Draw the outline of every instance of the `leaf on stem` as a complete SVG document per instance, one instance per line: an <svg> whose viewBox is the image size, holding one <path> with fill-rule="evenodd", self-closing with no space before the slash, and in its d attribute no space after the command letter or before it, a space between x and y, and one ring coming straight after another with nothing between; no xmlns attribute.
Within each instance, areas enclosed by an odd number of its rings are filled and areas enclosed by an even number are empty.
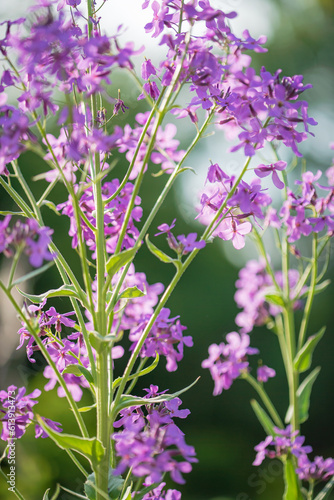
<svg viewBox="0 0 334 500"><path fill-rule="evenodd" d="M145 375L149 373L155 369L159 362L159 355L157 352L154 362L149 366L132 375L128 378L128 381L135 379L133 378L138 378ZM119 377L113 381L113 390L115 390L118 386L122 380L122 377Z"/></svg>
<svg viewBox="0 0 334 500"><path fill-rule="evenodd" d="M300 423L305 422L308 418L308 413L310 402L310 398L313 385L321 369L320 367L316 367L303 381L297 390L297 394L299 406L299 417Z"/></svg>
<svg viewBox="0 0 334 500"><path fill-rule="evenodd" d="M31 279L43 273L48 269L54 265L56 263L53 261L51 261L39 268L34 270L19 278L12 283L12 286L14 286Z"/></svg>
<svg viewBox="0 0 334 500"><path fill-rule="evenodd" d="M285 489L284 493L283 500L303 500L303 497L299 487L298 479L295 470L292 458L287 458L284 463L284 475Z"/></svg>
<svg viewBox="0 0 334 500"><path fill-rule="evenodd" d="M20 294L34 303L41 303L45 298L60 297L74 297L78 299L83 305L87 305L86 295L81 289L79 294L78 290L72 285L63 285L57 289L52 289L44 293L39 295L35 295L29 294L24 292L18 288L17 289Z"/></svg>
<svg viewBox="0 0 334 500"><path fill-rule="evenodd" d="M147 294L135 286L127 288L118 296L117 301L121 299L130 299L138 297L141 297Z"/></svg>
<svg viewBox="0 0 334 500"><path fill-rule="evenodd" d="M43 200L42 205L44 205L46 206L59 216L62 214L57 210L57 209L56 205L51 201L47 200Z"/></svg>
<svg viewBox="0 0 334 500"><path fill-rule="evenodd" d="M113 409L113 413L116 415L122 410L129 407L134 406L139 406L162 402L171 400L190 389L192 387L197 383L200 377L198 377L194 382L185 388L172 394L163 394L159 396L151 398L143 398L131 395L122 395L119 403L116 408Z"/></svg>
<svg viewBox="0 0 334 500"><path fill-rule="evenodd" d="M297 354L294 362L294 366L295 370L301 373L309 369L311 365L313 353L316 346L323 336L326 329L326 327L322 327L315 335L309 337L307 341Z"/></svg>
<svg viewBox="0 0 334 500"><path fill-rule="evenodd" d="M107 499L115 500L119 498L124 483L124 479L118 475L116 476L112 473L115 471L111 468L109 468L108 483L108 494L104 497ZM88 476L88 477L85 483L84 488L86 494L89 500L96 500L96 493L97 489L95 479L95 474L93 473Z"/></svg>
<svg viewBox="0 0 334 500"><path fill-rule="evenodd" d="M263 428L267 434L269 436L273 436L276 434L274 430L274 423L265 411L255 399L251 400L251 405L255 414Z"/></svg>
<svg viewBox="0 0 334 500"><path fill-rule="evenodd" d="M104 349L109 348L111 348L113 343L115 342L115 335L111 334L104 336L95 331L91 331L90 333L89 331L89 339L91 344L93 348L100 352Z"/></svg>
<svg viewBox="0 0 334 500"><path fill-rule="evenodd" d="M59 433L50 428L42 419L39 415L36 415L37 421L42 428L56 444L60 448L65 450L69 449L77 452L85 457L90 463L93 469L100 461L104 454L105 450L101 442L95 438L87 438L63 433Z"/></svg>
<svg viewBox="0 0 334 500"><path fill-rule="evenodd" d="M281 307L285 307L285 302L283 298L282 294L272 291L274 292L267 293L265 296L265 300L270 303L277 306Z"/></svg>
<svg viewBox="0 0 334 500"><path fill-rule="evenodd" d="M90 384L94 384L94 380L92 374L88 369L83 366L79 364L71 364L66 366L62 373L62 374L67 373L73 374L76 376L84 376L85 378L89 383Z"/></svg>
<svg viewBox="0 0 334 500"><path fill-rule="evenodd" d="M315 498L314 500L324 500L330 497L329 496L329 495L332 490L334 486L334 477L332 477L321 491Z"/></svg>
<svg viewBox="0 0 334 500"><path fill-rule="evenodd" d="M134 247L132 248L124 251L113 255L110 257L106 264L106 269L109 275L113 276L120 268L124 266L132 260L135 255L137 248Z"/></svg>
<svg viewBox="0 0 334 500"><path fill-rule="evenodd" d="M325 280L321 283L315 286L314 289L314 295L316 295L322 292L330 285L331 281L332 280L328 279L326 280ZM299 297L302 298L308 297L307 296L310 290L308 289Z"/></svg>
<svg viewBox="0 0 334 500"><path fill-rule="evenodd" d="M179 260L175 259L172 258L157 247L149 240L148 235L146 235L145 241L150 252L158 258L161 262L168 263L173 263L177 268L178 269L180 267L181 263Z"/></svg>

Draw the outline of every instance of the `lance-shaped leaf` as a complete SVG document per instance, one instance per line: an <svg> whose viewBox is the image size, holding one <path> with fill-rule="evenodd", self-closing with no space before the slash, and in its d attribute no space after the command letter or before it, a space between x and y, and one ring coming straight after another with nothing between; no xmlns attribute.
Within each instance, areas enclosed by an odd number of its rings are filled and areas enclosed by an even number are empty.
<svg viewBox="0 0 334 500"><path fill-rule="evenodd" d="M132 375L128 378L128 381L135 379L133 378L138 378L145 375L149 373L155 369L159 362L159 355L157 352L154 362L149 366ZM115 390L118 386L122 380L122 377L119 377L113 381L113 390Z"/></svg>
<svg viewBox="0 0 334 500"><path fill-rule="evenodd" d="M109 468L108 481L108 494L104 497L107 499L115 500L119 498L124 483L124 479L119 475L115 476L113 468ZM96 500L96 493L97 489L95 479L95 474L93 473L88 476L84 486L85 492L89 500Z"/></svg>
<svg viewBox="0 0 334 500"><path fill-rule="evenodd" d="M311 365L313 353L316 346L323 336L325 331L326 327L323 327L319 332L309 338L305 344L300 350L297 354L294 362L294 366L297 371L303 372L309 369Z"/></svg>
<svg viewBox="0 0 334 500"><path fill-rule="evenodd" d="M79 299L84 306L87 303L86 296L83 290L78 291L73 285L63 285L57 289L52 289L39 295L35 295L29 294L24 292L18 288L17 289L20 294L34 303L41 303L45 298L60 297L73 297Z"/></svg>
<svg viewBox="0 0 334 500"><path fill-rule="evenodd" d="M122 267L124 266L132 260L137 250L136 248L132 248L122 252L112 255L107 262L106 267L108 274L112 276Z"/></svg>
<svg viewBox="0 0 334 500"><path fill-rule="evenodd" d="M274 425L275 425L271 419L265 411L255 399L251 400L251 405L255 414L263 428L267 434L269 436L273 436L276 434L274 430Z"/></svg>
<svg viewBox="0 0 334 500"><path fill-rule="evenodd" d="M42 205L45 206L46 206L59 216L62 214L58 211L58 210L56 205L51 201L47 200L43 200Z"/></svg>
<svg viewBox="0 0 334 500"><path fill-rule="evenodd" d="M314 287L314 295L316 295L323 292L330 284L331 282L332 281L328 279L318 284ZM309 292L309 289L307 289L301 296L300 298L306 298Z"/></svg>
<svg viewBox="0 0 334 500"><path fill-rule="evenodd" d="M36 277L37 276L43 273L48 269L54 265L56 263L53 261L51 261L41 267L36 269L17 279L12 283L12 286L15 286L21 283Z"/></svg>
<svg viewBox="0 0 334 500"><path fill-rule="evenodd" d="M79 364L71 364L66 366L62 373L69 373L79 377L80 376L84 376L85 378L89 383L90 384L94 384L94 380L92 374L88 369L83 366Z"/></svg>
<svg viewBox="0 0 334 500"><path fill-rule="evenodd" d="M321 368L317 367L305 378L299 387L296 394L297 394L299 407L299 415L300 423L305 422L308 418L308 414L310 402L310 398L313 385L319 373Z"/></svg>
<svg viewBox="0 0 334 500"><path fill-rule="evenodd" d="M180 261L172 258L157 247L149 240L148 235L147 235L145 239L148 248L150 252L154 255L161 261L165 263L172 263L178 268L182 265Z"/></svg>
<svg viewBox="0 0 334 500"><path fill-rule="evenodd" d="M200 377L198 377L194 382L185 388L172 394L163 394L159 396L151 398L143 398L131 395L122 395L119 403L116 408L113 409L113 413L116 415L125 408L135 406L139 406L151 404L155 403L159 403L173 399L181 394L185 392L195 385L198 381Z"/></svg>
<svg viewBox="0 0 334 500"><path fill-rule="evenodd" d="M283 500L303 500L303 496L300 490L299 485L298 479L294 467L293 462L291 458L287 458L284 463L284 477L285 489L284 493Z"/></svg>
<svg viewBox="0 0 334 500"><path fill-rule="evenodd" d="M330 480L315 498L314 500L322 500L329 499L330 492L331 492L334 486L334 475Z"/></svg>
<svg viewBox="0 0 334 500"><path fill-rule="evenodd" d="M139 289L135 286L127 288L119 295L117 300L124 299L130 299L144 296L146 293Z"/></svg>
<svg viewBox="0 0 334 500"><path fill-rule="evenodd" d="M273 291L271 292L266 294L265 296L265 300L270 303L277 306L283 307L285 306L285 302L281 293L278 293L277 291Z"/></svg>
<svg viewBox="0 0 334 500"><path fill-rule="evenodd" d="M57 445L60 448L66 450L73 450L84 456L90 463L93 469L100 461L105 453L105 450L101 442L96 438L88 438L57 432L50 428L42 419L39 415L36 415L37 421L42 428Z"/></svg>

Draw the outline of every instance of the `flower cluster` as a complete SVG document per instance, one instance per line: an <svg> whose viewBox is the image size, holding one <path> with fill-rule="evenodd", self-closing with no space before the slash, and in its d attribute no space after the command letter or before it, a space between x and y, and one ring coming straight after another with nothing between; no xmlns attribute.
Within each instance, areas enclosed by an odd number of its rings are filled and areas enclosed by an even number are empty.
<svg viewBox="0 0 334 500"><path fill-rule="evenodd" d="M259 261L251 260L247 262L246 266L239 271L239 278L236 282L236 286L237 290L234 297L236 305L243 310L236 317L235 322L240 327L242 332L248 333L252 331L255 326L260 326L266 324L273 317L277 316L282 310L280 306L270 302L270 296L275 293L275 289L272 277L267 273L265 259L260 259ZM302 304L296 295L295 289L300 276L298 271L294 269L290 269L288 273L290 297L294 302L294 307L299 308ZM274 275L276 283L279 287L283 287L284 283L283 275L281 271L277 271Z"/></svg>
<svg viewBox="0 0 334 500"><path fill-rule="evenodd" d="M39 389L35 389L31 394L26 394L26 387L17 388L14 384L8 387L7 391L1 390L0 395L1 406L0 411L2 415L1 421L2 427L1 439L5 441L10 441L13 439L19 439L24 435L28 426L33 422L34 416L33 407L38 403L37 398L41 395L41 391ZM62 431L60 423L52 421L52 420L42 417L42 419L49 427L58 432ZM48 437L47 433L46 433L39 424L35 423L35 438L41 437L44 438Z"/></svg>
<svg viewBox="0 0 334 500"><path fill-rule="evenodd" d="M249 365L247 355L257 354L259 351L255 348L249 347L250 341L250 337L245 333L230 332L226 336L227 343L213 344L209 346L209 357L202 362L202 367L210 369L209 370L215 385L213 395L220 395L222 391L230 388L234 380L238 378L242 372L247 372Z"/></svg>
<svg viewBox="0 0 334 500"><path fill-rule="evenodd" d="M260 181L256 179L249 184L243 181L236 185L236 177L227 175L216 163L209 167L207 177L208 185L201 195L198 219L204 224L210 226L215 223L212 233L213 237L217 236L224 240L232 240L233 246L237 249L243 248L245 244L244 236L252 231L252 226L248 219L250 217L264 219L264 214L263 209L270 204L272 200L264 191L261 187Z"/></svg>
<svg viewBox="0 0 334 500"><path fill-rule="evenodd" d="M171 225L164 223L158 226L159 232L154 235L158 236L162 234L167 234L167 241L170 248L177 253L178 256L186 255L187 253L191 252L195 249L200 249L204 248L206 244L204 240L197 241L197 233L190 233L186 236L184 235L180 235L176 237L173 235L172 230L175 226L176 219L174 219Z"/></svg>
<svg viewBox="0 0 334 500"><path fill-rule="evenodd" d="M266 37L262 36L256 41L245 29L241 38L232 33L228 20L237 16L235 12L226 13L211 6L209 1L194 2L183 5L180 10L179 2L163 1L161 6L156 0L152 3L153 20L144 27L154 38L164 32L160 45L167 45L167 56L158 69L154 68L144 74L148 81L145 90L154 100L160 92L154 80L159 76L162 86L168 85L172 80L178 68L181 68L178 83L191 82L190 90L195 94L185 109L181 111L182 117L187 116L196 124L196 110L200 107L207 111L215 111L218 126L224 129L229 138L238 136L239 142L231 151L243 148L246 156L253 156L256 150L263 148L265 143L273 140L280 141L300 156L297 144L306 139L309 125L315 125L316 121L307 115L308 106L306 102L298 100L301 93L311 86L303 84L303 78L300 74L293 77L281 77L281 69L272 74L263 67L259 76L250 66L251 58L244 50L259 52L267 51L262 46L266 41ZM187 31L196 21L196 27L203 25L202 36L187 39ZM297 131L298 123L304 127L304 131ZM144 7L148 6L150 2L146 0ZM168 33L176 31L176 36Z"/></svg>
<svg viewBox="0 0 334 500"><path fill-rule="evenodd" d="M69 318L74 312L62 313L58 313L54 307L50 307L47 311L42 311L46 301L45 299L39 306L31 305L26 308L27 323L34 323L39 336L48 352L58 371L62 375L67 386L75 401L80 401L82 394L82 388L90 387L87 381L83 376L78 376L71 373L63 373L68 365L80 365L86 368L90 367L86 346L81 333L76 331L63 338L59 337L63 326L73 329L75 326L75 321ZM18 332L20 335L20 343L18 348L22 347L27 339L28 341L26 347L27 355L30 362L35 363L33 355L39 348L29 330L25 322L22 327ZM45 387L46 391L53 389L58 381L57 375L52 367L48 365L44 369L44 376L49 380ZM65 393L63 388L59 385L57 392L59 397L64 397Z"/></svg>
<svg viewBox="0 0 334 500"><path fill-rule="evenodd" d="M160 483L164 474L169 472L172 479L181 485L184 481L182 474L190 472L192 468L191 463L196 462L195 451L193 447L186 444L183 433L174 422L173 418L185 418L190 414L189 410L178 410L182 400L176 398L165 401L155 404L155 398L164 393L158 393L158 386L151 386L147 395L147 404L145 404L145 413L142 407L131 407L121 412L121 418L113 424L116 429L122 426L123 430L114 434L116 454L121 458L114 474L122 473L128 468L132 468L132 472L135 476L145 478L149 483Z"/></svg>
<svg viewBox="0 0 334 500"><path fill-rule="evenodd" d="M183 336L183 331L187 328L179 322L179 316L169 318L170 310L164 307L159 314L149 333L141 350L141 357L153 357L157 354L165 356L167 361L166 369L171 372L177 370L177 364L183 357L183 350L184 346L190 347L194 344L191 336ZM142 316L141 320L136 328L131 329L129 338L133 343L131 349L134 349L142 334L150 318L150 315Z"/></svg>
<svg viewBox="0 0 334 500"><path fill-rule="evenodd" d="M127 183L121 191L117 194L119 183L118 179L114 179L110 182L105 182L102 187L103 199L105 202L105 213L104 220L105 226L106 246L108 253L114 253L117 244L124 220L126 211L131 199L133 188L133 183ZM87 188L79 199L79 207L82 213L85 217L80 219L81 229L82 236L87 245L93 252L93 259L95 254L96 244L95 231L92 229L96 227L96 210L92 188ZM135 199L135 206L131 212L131 216L126 229L126 233L122 242L122 248L132 248L136 242L139 232L134 223L140 221L142 214L142 208L140 207L141 199L137 196ZM69 234L72 238L72 245L75 249L78 244L78 231L74 208L72 200L70 196L67 201L58 205L57 209L70 218L70 227Z"/></svg>
<svg viewBox="0 0 334 500"><path fill-rule="evenodd" d="M291 454L297 458L298 462L298 467L296 471L300 479L308 481L313 480L325 480L334 475L334 459L330 458L326 459L317 455L312 463L307 455L312 452L312 446L303 446L306 437L299 435L299 431L292 432L291 424L284 429L280 429L274 426L275 436L269 436L255 447L257 454L253 464L257 466L261 464L266 457L271 458L280 458L285 457Z"/></svg>
<svg viewBox="0 0 334 500"><path fill-rule="evenodd" d="M28 219L25 221L17 220L12 228L9 225L12 217L8 214L0 223L0 253L3 253L6 257L11 257L17 253L15 252L23 252L29 257L29 261L32 266L37 268L41 266L44 260L51 260L55 258L55 255L49 252L48 247L51 242L51 237L53 230L47 227L40 227L35 219Z"/></svg>
<svg viewBox="0 0 334 500"><path fill-rule="evenodd" d="M185 152L182 150L178 150L179 142L175 137L177 130L176 126L169 122L164 129L159 125L155 135L153 147L149 151L148 144L153 134L154 120L147 124L150 112L136 114L136 124L134 128L127 124L123 131L117 126L114 134L119 137L116 141L116 145L120 153L126 153L125 157L131 165L133 161L133 167L129 179L135 179L144 167L145 172L147 168L148 155L153 164L160 165L162 170L167 173L171 173L174 169L176 164L181 160Z"/></svg>

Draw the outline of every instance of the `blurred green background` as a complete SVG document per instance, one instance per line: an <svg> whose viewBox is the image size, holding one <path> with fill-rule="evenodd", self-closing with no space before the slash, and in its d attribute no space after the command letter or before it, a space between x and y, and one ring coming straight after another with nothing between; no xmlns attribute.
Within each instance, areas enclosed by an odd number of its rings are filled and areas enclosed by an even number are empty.
<svg viewBox="0 0 334 500"><path fill-rule="evenodd" d="M248 402L256 394L242 381L236 381L230 390L215 398L212 396L213 384L208 373L201 369L201 362L207 355L207 347L214 342L221 342L225 334L235 329L234 319L238 311L233 299L238 270L252 252L249 246L239 253L232 251L230 243L223 245L216 241L201 253L186 274L167 305L174 315L180 314L182 323L188 327L187 333L193 336L195 347L186 350L184 359L177 372L170 374L165 371L163 359L157 370L143 384L143 388L154 382L162 389L178 390L189 384L200 375L201 379L193 389L183 395L183 407L191 409L191 415L179 425L185 433L187 443L195 446L199 461L188 476L186 485L180 487L183 500L277 500L282 498L283 486L278 463L267 461L259 468L252 467L255 445L265 438ZM333 58L334 36L334 0L275 0L255 1L232 0L216 2L222 9L239 11L245 27L249 17L251 33L268 35L268 53L253 56L254 65L258 69L263 65L272 72L281 67L283 75L305 74L305 82L315 85L304 97L310 102L310 113L319 123L312 138L302 147L309 169L326 169L330 165L332 154L328 147L330 141L334 141L334 63ZM312 393L310 417L301 430L317 455L334 456L334 443L332 430L334 409L333 384L334 323L333 318L334 288L332 284L324 294L317 297L310 325L310 334L317 331L324 325L328 325L325 337L315 351L314 364L321 365L322 369ZM80 492L81 479L65 453L60 452L49 440L35 439L31 429L17 446L17 484L28 500L40 500L45 489L58 483ZM1 296L1 336L3 345L1 363L1 389L13 383L19 386L28 384L29 392L36 387L42 388L46 382L41 373L43 366L41 359L33 366L27 362L23 351L16 352L18 323L7 317L5 302ZM284 416L287 405L286 383L275 337L264 329L257 328L252 335L252 345L260 348L263 361L277 370L277 376L266 385L274 402ZM189 199L184 191L191 182L191 173L187 173L168 198L152 230L161 222L170 222L176 216L178 220L178 233L200 230L188 205ZM38 406L39 414L63 423L64 431L69 431L73 421L64 400L58 398L54 390L44 394ZM145 272L149 283L160 281L167 284L173 270L152 259L143 248L136 259L136 270ZM55 228L55 242L66 255L70 255L70 244L66 237L68 224L64 217L59 218L51 212L45 212L45 222ZM148 177L142 195L144 214L152 204L155 191L164 179ZM51 270L46 277L36 280L31 291L37 293L60 285L56 270ZM32 154L25 154L19 162L28 179L40 172L41 163ZM145 110L134 98L127 113L118 124L132 123L137 112ZM121 87L125 96L132 83L117 75L113 80L115 88ZM208 152L200 146L190 160L195 163ZM1 499L13 498L0 478ZM60 186L55 193L58 202L65 201L65 192ZM60 300L54 306L64 313L69 303ZM8 207L8 199L1 194L0 202L1 210ZM207 168L209 156L214 161L218 161L211 151L202 165ZM0 6L0 14L5 20L7 10L5 6ZM79 270L77 258L71 257L74 270ZM4 331L9 324L12 329L10 338ZM42 188L39 182L35 184L36 193ZM63 492L61 499L73 498ZM91 404L86 395L82 403ZM332 265L328 274L334 274ZM183 130L184 141L188 132ZM122 360L118 366L121 374Z"/></svg>

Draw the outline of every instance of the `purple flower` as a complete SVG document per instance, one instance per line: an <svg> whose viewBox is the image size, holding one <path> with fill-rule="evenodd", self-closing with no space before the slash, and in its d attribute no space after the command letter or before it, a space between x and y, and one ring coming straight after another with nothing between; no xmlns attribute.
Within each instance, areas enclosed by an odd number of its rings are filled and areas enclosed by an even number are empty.
<svg viewBox="0 0 334 500"><path fill-rule="evenodd" d="M177 409L182 402L178 399L158 404L149 403L151 398L147 397L147 403L145 407L129 408L121 412L122 418L114 423L116 428L123 426L123 430L113 434L113 438L115 442L116 455L121 458L114 474L122 473L128 468L132 469L133 475L145 478L145 484L160 483L164 474L169 471L172 479L180 484L185 483L182 474L190 472L192 468L191 463L196 461L194 448L186 444L183 433L175 424L173 418L178 417L185 418L189 412ZM179 499L178 492L172 490L167 496L162 498ZM146 499L153 498L149 494ZM155 395L159 395L156 388ZM160 496L161 491L157 490Z"/></svg>
<svg viewBox="0 0 334 500"><path fill-rule="evenodd" d="M169 235L172 229L175 227L176 219L174 219L171 224L170 227L168 224L164 223L158 226L159 232L155 234L155 236L159 236L159 235L167 233Z"/></svg>
<svg viewBox="0 0 334 500"><path fill-rule="evenodd" d="M277 174L277 170L280 171L284 170L286 167L287 163L283 161L278 161L278 162L268 165L264 165L262 164L258 166L255 170L255 174L259 177L265 177L271 174L272 172L272 180L274 184L278 189L282 189L284 188L284 184L279 178Z"/></svg>
<svg viewBox="0 0 334 500"><path fill-rule="evenodd" d="M194 250L195 249L200 249L204 248L206 244L204 240L203 240L196 242L197 237L197 233L191 233L186 236L184 235L177 236L177 238L181 245L182 253L184 255Z"/></svg>
<svg viewBox="0 0 334 500"><path fill-rule="evenodd" d="M312 481L324 481L334 475L334 458L329 458L325 459L320 456L315 456L314 461L310 461L310 460L306 454L301 454L298 458L298 467L296 471L298 475L301 480Z"/></svg>
<svg viewBox="0 0 334 500"><path fill-rule="evenodd" d="M265 440L255 447L257 454L253 464L257 466L261 464L266 457L273 458L284 456L291 453L298 458L312 451L312 447L308 446L302 446L306 437L302 436L299 436L299 431L292 432L290 424L284 429L280 429L274 426L275 436L268 436Z"/></svg>
<svg viewBox="0 0 334 500"><path fill-rule="evenodd" d="M257 380L260 382L267 382L269 378L275 377L277 375L276 374L275 370L265 365L258 367L257 372Z"/></svg>
<svg viewBox="0 0 334 500"><path fill-rule="evenodd" d="M45 321L45 326L55 325L55 327L56 331L60 333L62 329L61 328L62 323L65 326L72 328L75 326L75 321L67 318L67 317L76 313L74 311L62 314L58 313L54 307L51 307L47 312L46 310L46 314L48 318L46 322Z"/></svg>
<svg viewBox="0 0 334 500"><path fill-rule="evenodd" d="M209 358L208 358L202 362L202 367L209 369L215 385L213 394L218 395L222 393L222 391L230 388L234 380L237 379L244 370L248 371L248 366L247 355L250 355L258 353L258 349L249 347L250 337L244 333L230 332L226 337L227 343L213 344L209 347Z"/></svg>

